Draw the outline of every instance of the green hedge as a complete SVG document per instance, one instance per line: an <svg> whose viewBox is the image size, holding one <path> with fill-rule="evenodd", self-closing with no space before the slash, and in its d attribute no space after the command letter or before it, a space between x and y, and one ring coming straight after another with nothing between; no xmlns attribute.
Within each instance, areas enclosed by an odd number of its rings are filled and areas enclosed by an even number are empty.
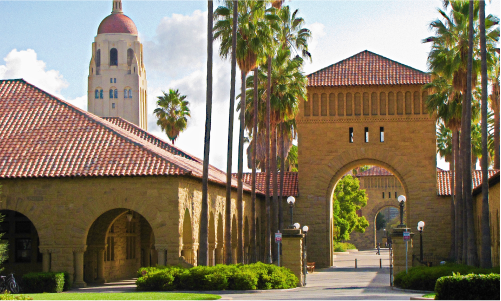
<svg viewBox="0 0 501 301"><path fill-rule="evenodd" d="M356 247L355 245L351 243L346 243L333 241L335 242L333 244L334 252L345 252L349 249L356 249Z"/></svg>
<svg viewBox="0 0 501 301"><path fill-rule="evenodd" d="M138 290L147 291L197 290L247 290L264 289L295 288L298 281L297 277L289 270L285 268L259 262L254 264L244 265L240 264L236 265L218 265L210 267L203 266L199 266L188 269L177 266L167 266L140 268L138 272L138 277L136 284Z"/></svg>
<svg viewBox="0 0 501 301"><path fill-rule="evenodd" d="M22 279L24 284L23 290L27 293L58 293L62 292L64 287L65 279L64 273L50 272L43 273L39 272L37 273L33 272L22 275Z"/></svg>
<svg viewBox="0 0 501 301"><path fill-rule="evenodd" d="M454 274L456 275L442 277L437 280L435 287L435 299L440 300L500 300L500 274L477 275L473 274L465 275Z"/></svg>
<svg viewBox="0 0 501 301"><path fill-rule="evenodd" d="M490 269L485 269L473 267L465 265L453 264L448 264L432 267L420 266L410 268L407 274L403 271L395 275L394 282L395 286L406 289L426 290L430 291L434 291L436 281L441 277L454 275L452 273L469 274L487 274L494 273L499 274L499 267Z"/></svg>

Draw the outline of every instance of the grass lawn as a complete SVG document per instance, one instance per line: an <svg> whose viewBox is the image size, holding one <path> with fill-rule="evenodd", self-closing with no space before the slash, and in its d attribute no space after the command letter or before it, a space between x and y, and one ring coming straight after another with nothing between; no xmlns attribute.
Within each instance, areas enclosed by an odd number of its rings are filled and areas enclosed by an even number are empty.
<svg viewBox="0 0 501 301"><path fill-rule="evenodd" d="M428 293L430 294L426 294L421 297L428 298L433 298L434 300L435 296L435 293Z"/></svg>
<svg viewBox="0 0 501 301"><path fill-rule="evenodd" d="M36 300L216 300L222 297L218 295L208 294L186 293L164 292L132 292L130 293L54 293L32 294L26 294Z"/></svg>

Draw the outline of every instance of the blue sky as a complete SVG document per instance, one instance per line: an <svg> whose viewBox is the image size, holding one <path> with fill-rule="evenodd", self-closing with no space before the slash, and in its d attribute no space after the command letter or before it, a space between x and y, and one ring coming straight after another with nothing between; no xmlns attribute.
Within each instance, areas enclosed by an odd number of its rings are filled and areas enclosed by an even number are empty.
<svg viewBox="0 0 501 301"><path fill-rule="evenodd" d="M111 11L112 0L94 1L0 1L0 78L22 78L82 108L86 108L88 67L91 57L91 46L100 23ZM309 45L314 60L304 68L308 74L366 49L426 72L426 61L429 45L420 43L422 39L433 34L428 29L429 23L438 17L437 8L442 6L442 0L356 1L293 1L284 3L299 10L299 15L305 18L307 28L312 29L313 37ZM192 116L188 128L175 143L190 153L202 158L205 115L205 97L206 27L207 1L124 1L122 9L135 23L144 46L144 55L148 84L148 130L159 137L166 138L156 125L152 112L155 107L155 98L164 90L175 88L187 96L191 104ZM211 145L211 163L222 169L226 169L226 135L227 129L230 67L228 61L222 61L215 54L214 80L213 139ZM499 16L499 0L487 1L487 13L493 13ZM233 165L236 171L236 144ZM215 7L221 2L215 1Z"/></svg>

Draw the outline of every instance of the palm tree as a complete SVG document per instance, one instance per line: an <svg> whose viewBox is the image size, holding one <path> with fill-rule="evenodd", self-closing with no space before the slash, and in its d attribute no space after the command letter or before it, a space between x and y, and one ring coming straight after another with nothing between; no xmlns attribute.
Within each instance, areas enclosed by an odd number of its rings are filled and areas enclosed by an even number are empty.
<svg viewBox="0 0 501 301"><path fill-rule="evenodd" d="M190 117L189 102L185 100L187 96L183 95L180 95L179 90L169 89L169 93L162 91L163 95L157 97L157 107L153 112L157 118L157 123L167 135L169 139L174 144L180 133L186 129L188 120L187 117Z"/></svg>
<svg viewBox="0 0 501 301"><path fill-rule="evenodd" d="M215 13L216 17L220 19L216 24L214 29L215 33L214 38L221 40L220 55L226 57L231 49L229 36L231 36L233 22L230 22L233 10L237 10L238 14L237 25L236 54L236 60L241 72L242 88L244 92L246 88L246 77L249 71L255 68L258 61L258 54L262 48L266 43L266 34L270 29L265 23L263 18L265 11L265 3L260 1L254 1L247 0L238 2L238 7L234 7L232 2L228 1L225 2L226 6L219 6ZM238 158L238 179L237 202L238 224L238 250L237 252L238 262L243 262L243 199L243 184L242 180L243 166L243 152L245 121L244 111L240 111L240 128ZM241 93L241 102L245 108L245 93Z"/></svg>
<svg viewBox="0 0 501 301"><path fill-rule="evenodd" d="M493 57L493 61L490 67L490 75L492 86L492 90L491 94L489 98L489 103L494 114L493 134L494 138L494 169L500 169L500 84L499 80L500 76L499 53L499 48L497 48L494 56ZM498 33L499 36L499 30Z"/></svg>
<svg viewBox="0 0 501 301"><path fill-rule="evenodd" d="M209 164L210 142L211 121L212 103L212 75L213 41L213 1L208 0L207 47L207 81L206 104L206 118L205 129L204 150L203 173L203 180L201 212L200 227L199 258L199 265L205 266L208 265L208 230L209 226L208 215L208 174Z"/></svg>

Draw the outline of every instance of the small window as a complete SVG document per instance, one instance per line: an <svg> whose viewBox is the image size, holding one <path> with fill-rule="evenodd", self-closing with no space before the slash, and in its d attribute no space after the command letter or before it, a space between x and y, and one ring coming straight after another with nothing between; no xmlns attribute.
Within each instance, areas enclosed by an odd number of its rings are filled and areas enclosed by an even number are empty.
<svg viewBox="0 0 501 301"><path fill-rule="evenodd" d="M353 129L351 126L349 129L349 143L353 143L354 141L354 136Z"/></svg>
<svg viewBox="0 0 501 301"><path fill-rule="evenodd" d="M99 90L96 89L95 92L95 98L98 99L99 97Z"/></svg>
<svg viewBox="0 0 501 301"><path fill-rule="evenodd" d="M114 98L118 98L118 91L116 88L114 91Z"/></svg>
<svg viewBox="0 0 501 301"><path fill-rule="evenodd" d="M127 89L124 89L124 98L128 98Z"/></svg>
<svg viewBox="0 0 501 301"><path fill-rule="evenodd" d="M113 89L110 89L109 92L109 98L112 99L113 97Z"/></svg>
<svg viewBox="0 0 501 301"><path fill-rule="evenodd" d="M369 141L369 128L367 127L365 127L365 143L368 143Z"/></svg>
<svg viewBox="0 0 501 301"><path fill-rule="evenodd" d="M395 198L397 198L397 192L395 192Z"/></svg>
<svg viewBox="0 0 501 301"><path fill-rule="evenodd" d="M113 78L110 78L110 83L113 83Z"/></svg>
<svg viewBox="0 0 501 301"><path fill-rule="evenodd" d="M116 82L116 78L115 77L113 81L114 81L115 84Z"/></svg>
<svg viewBox="0 0 501 301"><path fill-rule="evenodd" d="M384 142L384 127L380 127L380 142Z"/></svg>
<svg viewBox="0 0 501 301"><path fill-rule="evenodd" d="M391 192L388 193L388 198L391 198Z"/></svg>
<svg viewBox="0 0 501 301"><path fill-rule="evenodd" d="M128 98L132 98L132 91L130 88L128 91Z"/></svg>
<svg viewBox="0 0 501 301"><path fill-rule="evenodd" d="M101 89L99 93L100 93L100 99L103 99L103 90Z"/></svg>
<svg viewBox="0 0 501 301"><path fill-rule="evenodd" d="M385 192L382 192L382 197L384 200L385 196Z"/></svg>
<svg viewBox="0 0 501 301"><path fill-rule="evenodd" d="M110 66L117 66L118 64L118 52L116 48L112 48L110 51Z"/></svg>
<svg viewBox="0 0 501 301"><path fill-rule="evenodd" d="M112 109L115 109L115 103L112 103Z"/></svg>

